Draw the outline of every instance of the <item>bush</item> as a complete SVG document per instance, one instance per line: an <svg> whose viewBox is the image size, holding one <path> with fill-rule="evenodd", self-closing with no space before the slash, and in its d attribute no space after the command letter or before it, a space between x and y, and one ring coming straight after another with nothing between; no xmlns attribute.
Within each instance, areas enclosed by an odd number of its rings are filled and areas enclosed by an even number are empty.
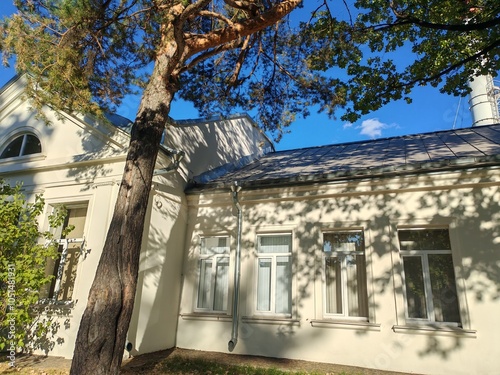
<svg viewBox="0 0 500 375"><path fill-rule="evenodd" d="M14 351L25 350L29 348L29 343L32 337L42 337L48 330L50 322L40 318L40 314L35 312L34 308L38 302L40 289L52 280L53 276L45 273L45 265L48 258L56 259L58 255L57 244L53 242L53 237L50 229L60 226L64 223L65 211L62 207L49 216L50 228L44 232L40 232L38 220L44 209L44 201L41 195L36 195L33 203L28 203L26 197L23 193L19 184L12 187L0 179L0 255L0 350Z"/></svg>

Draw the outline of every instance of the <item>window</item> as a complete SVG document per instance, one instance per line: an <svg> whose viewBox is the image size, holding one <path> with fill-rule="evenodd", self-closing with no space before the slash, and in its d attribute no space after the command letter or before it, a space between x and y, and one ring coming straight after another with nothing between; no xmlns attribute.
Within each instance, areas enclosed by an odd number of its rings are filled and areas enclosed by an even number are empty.
<svg viewBox="0 0 500 375"><path fill-rule="evenodd" d="M228 303L229 269L229 241L228 237L203 237L201 243L199 257L199 273L198 292L196 309L206 311L227 311Z"/></svg>
<svg viewBox="0 0 500 375"><path fill-rule="evenodd" d="M448 229L414 229L412 230L399 230L398 233L401 255L403 263L403 274L405 293L407 319L412 321L439 322L445 322L460 325L460 317L454 271Z"/></svg>
<svg viewBox="0 0 500 375"><path fill-rule="evenodd" d="M84 241L84 235L83 233L87 211L87 206L70 208L69 207L67 216L63 225L57 229L59 240L57 239L59 256L56 260L49 260L46 266L46 273L54 275L53 280L41 294L44 297L56 301L69 301L72 299L78 263ZM62 229L72 225L75 228L66 236L61 236Z"/></svg>
<svg viewBox="0 0 500 375"><path fill-rule="evenodd" d="M347 317L368 319L368 306L365 253L363 232L359 230L352 231L324 233L323 251L324 283L324 312L327 317Z"/></svg>
<svg viewBox="0 0 500 375"><path fill-rule="evenodd" d="M27 133L29 134L24 134L17 137L8 144L2 152L0 156L0 159L29 155L39 153L42 151L40 141L35 135Z"/></svg>
<svg viewBox="0 0 500 375"><path fill-rule="evenodd" d="M292 238L290 234L282 235L262 235L258 237L257 282L257 311L260 313L291 314L292 297L291 258L291 246Z"/></svg>

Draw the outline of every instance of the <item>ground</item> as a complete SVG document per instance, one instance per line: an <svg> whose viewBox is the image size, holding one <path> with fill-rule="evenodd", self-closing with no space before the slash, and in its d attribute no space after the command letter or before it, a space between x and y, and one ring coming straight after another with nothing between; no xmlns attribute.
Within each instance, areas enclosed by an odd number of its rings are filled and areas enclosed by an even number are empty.
<svg viewBox="0 0 500 375"><path fill-rule="evenodd" d="M176 348L142 355L123 361L122 375L142 374L142 375L158 373L154 369L157 364L178 357L190 359L203 359L220 363L287 370L301 371L329 375L339 374L366 375L405 375L407 374L339 365L295 360L230 354L189 350ZM0 373L12 374L43 375L68 375L71 361L58 357L24 356L16 359L16 369L10 369L7 362L0 362Z"/></svg>

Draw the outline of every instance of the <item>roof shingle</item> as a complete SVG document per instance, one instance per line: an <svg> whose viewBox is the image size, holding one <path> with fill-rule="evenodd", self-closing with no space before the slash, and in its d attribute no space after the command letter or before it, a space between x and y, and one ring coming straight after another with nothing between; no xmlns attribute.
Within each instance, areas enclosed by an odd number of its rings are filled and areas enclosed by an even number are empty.
<svg viewBox="0 0 500 375"><path fill-rule="evenodd" d="M424 171L444 169L462 168L466 165L472 166L482 164L500 164L500 124L485 126L443 131L348 143L275 152L265 155L258 160L244 167L226 174L203 185L199 184L192 187L205 188L219 188L228 186L237 181L240 185L253 186L315 181L383 174L417 170Z"/></svg>

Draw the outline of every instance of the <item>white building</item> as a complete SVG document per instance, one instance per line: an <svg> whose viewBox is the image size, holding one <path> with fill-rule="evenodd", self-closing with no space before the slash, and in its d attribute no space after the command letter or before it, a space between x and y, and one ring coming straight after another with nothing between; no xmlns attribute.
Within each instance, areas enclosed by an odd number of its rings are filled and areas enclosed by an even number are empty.
<svg viewBox="0 0 500 375"><path fill-rule="evenodd" d="M279 152L272 152L272 144L244 115L229 119L183 122L167 128L165 145L158 160L158 169L170 167L178 150L185 153L179 168L155 177L143 246L136 303L128 337L134 355L173 347L301 359L424 374L497 374L500 363L496 342L500 332L496 319L500 312L500 125L494 125ZM62 122L47 111L54 124L49 128L39 121L21 98L22 80L13 80L0 93L0 178L23 182L27 193L43 192L48 210L63 202L70 210L70 219L77 227L72 235L85 240L81 251L68 249L65 276L49 291L46 316L54 321L54 336L40 343L40 351L71 358L77 328L104 241L123 168L128 136L125 126L114 126L68 115Z"/></svg>

